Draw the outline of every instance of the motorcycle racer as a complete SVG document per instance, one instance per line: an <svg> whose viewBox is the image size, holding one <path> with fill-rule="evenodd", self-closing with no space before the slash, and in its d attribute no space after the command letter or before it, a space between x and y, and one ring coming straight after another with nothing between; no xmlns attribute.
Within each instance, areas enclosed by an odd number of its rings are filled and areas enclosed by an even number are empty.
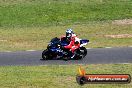
<svg viewBox="0 0 132 88"><path fill-rule="evenodd" d="M68 45L63 47L66 49L68 49L72 52L73 56L71 58L75 57L74 56L74 51L78 48L80 47L80 40L72 30L73 29L67 29L66 32L66 36L61 37L61 40L64 40L68 42Z"/></svg>

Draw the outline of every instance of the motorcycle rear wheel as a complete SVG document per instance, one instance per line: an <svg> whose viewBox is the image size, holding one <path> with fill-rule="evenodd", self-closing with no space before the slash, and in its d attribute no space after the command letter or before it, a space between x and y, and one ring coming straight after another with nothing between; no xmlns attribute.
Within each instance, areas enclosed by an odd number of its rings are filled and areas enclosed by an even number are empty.
<svg viewBox="0 0 132 88"><path fill-rule="evenodd" d="M84 47L80 47L80 51L83 56L83 59L87 54L87 49Z"/></svg>
<svg viewBox="0 0 132 88"><path fill-rule="evenodd" d="M83 59L87 54L87 49L84 47L80 47L79 49L75 50L74 55L75 53L75 57L73 58L80 60L78 59Z"/></svg>

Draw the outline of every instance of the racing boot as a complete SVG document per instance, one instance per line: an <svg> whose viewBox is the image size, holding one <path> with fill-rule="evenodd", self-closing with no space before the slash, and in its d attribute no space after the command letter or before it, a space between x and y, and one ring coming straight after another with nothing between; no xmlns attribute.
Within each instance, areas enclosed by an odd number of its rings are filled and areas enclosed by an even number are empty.
<svg viewBox="0 0 132 88"><path fill-rule="evenodd" d="M72 60L75 56L75 53L74 53L70 51L71 58Z"/></svg>
<svg viewBox="0 0 132 88"><path fill-rule="evenodd" d="M73 55L72 54L71 58L72 60L75 56L74 52Z"/></svg>

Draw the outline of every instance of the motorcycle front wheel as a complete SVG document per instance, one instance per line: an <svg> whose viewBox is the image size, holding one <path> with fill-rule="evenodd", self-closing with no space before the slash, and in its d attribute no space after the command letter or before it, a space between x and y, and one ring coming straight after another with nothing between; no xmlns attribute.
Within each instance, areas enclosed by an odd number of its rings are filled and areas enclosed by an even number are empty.
<svg viewBox="0 0 132 88"><path fill-rule="evenodd" d="M49 54L47 49L42 52L42 56L43 60L47 60L49 58Z"/></svg>

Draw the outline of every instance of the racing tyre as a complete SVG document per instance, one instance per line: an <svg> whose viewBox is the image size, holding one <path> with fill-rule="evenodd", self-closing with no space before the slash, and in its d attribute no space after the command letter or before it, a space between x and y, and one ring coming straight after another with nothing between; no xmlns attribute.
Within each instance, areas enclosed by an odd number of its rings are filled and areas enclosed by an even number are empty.
<svg viewBox="0 0 132 88"><path fill-rule="evenodd" d="M42 52L42 56L43 60L47 60L49 58L48 54L48 50L47 49Z"/></svg>
<svg viewBox="0 0 132 88"><path fill-rule="evenodd" d="M65 61L68 61L70 59L67 57L63 57L64 62Z"/></svg>
<svg viewBox="0 0 132 88"><path fill-rule="evenodd" d="M68 56L68 52L64 52L63 60L67 61L71 58Z"/></svg>
<svg viewBox="0 0 132 88"><path fill-rule="evenodd" d="M80 53L83 57L84 58L87 54L87 49L84 47L80 47Z"/></svg>
<svg viewBox="0 0 132 88"><path fill-rule="evenodd" d="M74 59L78 60L83 58L83 56L80 51L79 49L78 49L74 51L74 56L75 54Z"/></svg>

